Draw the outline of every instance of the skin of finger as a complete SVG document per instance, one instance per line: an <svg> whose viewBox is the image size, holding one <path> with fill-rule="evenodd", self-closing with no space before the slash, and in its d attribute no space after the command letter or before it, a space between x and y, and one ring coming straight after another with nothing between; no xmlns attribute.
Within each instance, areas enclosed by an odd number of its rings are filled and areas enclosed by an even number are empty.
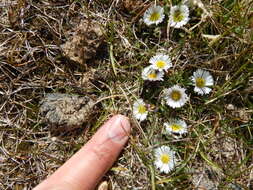
<svg viewBox="0 0 253 190"><path fill-rule="evenodd" d="M120 115L116 115L106 122L96 133L89 142L74 155L68 161L46 180L37 186L34 190L63 190L67 189L78 190L87 190L94 189L99 180L112 165L118 156L122 149L124 145L127 141L130 128L123 130L125 138L122 139L122 142L116 142L109 138L107 134L113 126L118 125L118 127L122 127L122 122L127 122L130 126L128 119L124 116Z"/></svg>

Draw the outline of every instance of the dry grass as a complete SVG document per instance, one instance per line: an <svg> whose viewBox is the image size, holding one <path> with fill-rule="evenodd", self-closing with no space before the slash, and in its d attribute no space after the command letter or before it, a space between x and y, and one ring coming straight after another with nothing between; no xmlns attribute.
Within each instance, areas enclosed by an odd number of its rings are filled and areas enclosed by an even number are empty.
<svg viewBox="0 0 253 190"><path fill-rule="evenodd" d="M205 9L212 14L201 20L202 9L196 6L191 9L191 20L184 30L168 30L165 22L157 27L147 27L141 20L144 11L153 1L131 0L122 1L114 0L67 0L5 0L0 2L0 189L30 189L53 172L81 147L107 118L116 113L131 115L131 105L136 97L142 97L150 106L151 111L148 120L140 124L132 118L133 132L129 142L119 160L105 177L112 189L194 189L195 178L200 179L208 172L209 180L216 184L219 189L232 189L236 186L246 189L253 189L252 138L252 122L253 97L252 84L253 60L252 56L253 42L253 3L246 0L203 1ZM58 136L54 136L38 114L40 100L49 92L59 92L100 97L112 96L101 102L95 118L91 118L87 128ZM96 56L82 64L76 63L63 56L61 45L65 43L73 29L83 19L94 20L101 24L104 34L104 42L99 46ZM148 60L157 50L170 52L174 66L166 76L164 82L158 83L143 82L140 76L141 70L148 65ZM170 145L176 152L182 161L178 167L168 175L160 174L153 166L152 149L162 144ZM160 103L159 96L162 89L178 83L187 88L192 100L184 107L175 111ZM199 97L192 92L189 78L197 68L204 68L210 71L215 79L215 86L210 96ZM163 134L162 123L175 116L186 120L190 127L189 134L182 139L176 140ZM202 34L222 35L218 41L210 43ZM177 4L179 0L161 0L157 3L164 5ZM123 94L117 98L111 95Z"/></svg>

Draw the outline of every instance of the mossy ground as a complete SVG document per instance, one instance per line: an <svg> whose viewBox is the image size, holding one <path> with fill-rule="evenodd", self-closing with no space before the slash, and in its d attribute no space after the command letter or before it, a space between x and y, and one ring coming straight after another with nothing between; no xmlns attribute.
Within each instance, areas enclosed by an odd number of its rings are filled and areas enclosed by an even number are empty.
<svg viewBox="0 0 253 190"><path fill-rule="evenodd" d="M205 9L211 14L202 21L203 8L196 5L190 7L190 22L182 29L167 28L167 17L161 25L148 27L143 23L142 16L145 10L153 1L131 0L122 1L102 0L70 0L66 1L58 0L5 0L0 2L0 146L0 189L30 189L53 172L81 147L95 132L100 125L115 113L127 114L131 119L133 128L129 142L119 159L105 177L112 189L194 189L194 176L200 177L203 169L209 172L209 176L217 185L219 189L230 189L235 186L239 186L243 189L253 189L252 137L253 81L253 30L253 3L245 0L202 1ZM38 114L39 102L45 93L56 92L102 97L113 96L101 102L95 118L90 119L89 127L55 137ZM99 48L95 57L87 61L85 65L74 63L62 55L61 45L67 41L67 33L83 19L93 19L101 23L105 37L104 42ZM141 78L141 71L148 63L150 57L159 51L166 52L172 57L173 68L167 73L163 82L144 82ZM169 175L162 174L153 167L153 149L163 144L170 146L182 161ZM175 84L179 84L187 89L191 100L181 109L172 109L162 103L160 95L162 90ZM211 93L203 97L195 94L189 78L197 68L207 69L214 76L215 84ZM171 117L177 117L185 120L189 126L189 133L180 140L164 134L163 123ZM140 123L133 119L131 107L136 97L142 97L149 107L150 112L147 121ZM165 7L165 12L169 13L169 7L181 2L177 0L155 1ZM202 34L221 35L216 41L211 41ZM84 80L94 72L100 76Z"/></svg>

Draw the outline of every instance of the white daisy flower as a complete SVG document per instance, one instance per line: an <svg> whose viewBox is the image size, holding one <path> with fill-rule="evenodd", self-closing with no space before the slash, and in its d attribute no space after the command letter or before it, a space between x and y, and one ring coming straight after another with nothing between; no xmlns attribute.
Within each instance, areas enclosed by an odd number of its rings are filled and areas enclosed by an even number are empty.
<svg viewBox="0 0 253 190"><path fill-rule="evenodd" d="M173 119L168 122L164 123L165 129L168 134L181 134L179 135L186 133L187 133L187 125L185 121L180 119Z"/></svg>
<svg viewBox="0 0 253 190"><path fill-rule="evenodd" d="M189 98L185 92L186 89L183 88L177 85L175 85L170 88L164 90L164 98L166 101L167 105L168 105L173 108L176 108L181 107L187 102Z"/></svg>
<svg viewBox="0 0 253 190"><path fill-rule="evenodd" d="M154 69L161 71L163 70L167 71L171 66L172 68L172 64L169 56L165 54L158 54L152 57L151 58L149 61L149 63L151 63Z"/></svg>
<svg viewBox="0 0 253 190"><path fill-rule="evenodd" d="M195 92L201 95L208 94L210 93L212 89L207 86L212 86L214 83L213 77L211 75L208 71L205 71L201 69L197 69L193 74L193 77L192 75L191 79L195 86L194 89Z"/></svg>
<svg viewBox="0 0 253 190"><path fill-rule="evenodd" d="M138 99L134 102L133 107L133 114L136 119L141 121L145 120L148 114L148 112L145 104L143 100L142 99Z"/></svg>
<svg viewBox="0 0 253 190"><path fill-rule="evenodd" d="M189 8L185 5L179 5L171 7L169 21L170 22L170 26L175 28L179 28L186 24L189 20Z"/></svg>
<svg viewBox="0 0 253 190"><path fill-rule="evenodd" d="M143 80L158 81L163 81L164 72L162 71L155 70L152 65L149 66L144 68L142 72L142 76Z"/></svg>
<svg viewBox="0 0 253 190"><path fill-rule="evenodd" d="M168 173L175 167L176 163L175 152L170 149L170 147L166 146L162 146L156 149L155 150L155 163L154 163L157 168L160 169L161 172Z"/></svg>
<svg viewBox="0 0 253 190"><path fill-rule="evenodd" d="M143 18L146 25L156 24L157 25L162 22L165 16L164 13L164 9L160 6L154 6L156 5L152 6L145 11L144 16Z"/></svg>

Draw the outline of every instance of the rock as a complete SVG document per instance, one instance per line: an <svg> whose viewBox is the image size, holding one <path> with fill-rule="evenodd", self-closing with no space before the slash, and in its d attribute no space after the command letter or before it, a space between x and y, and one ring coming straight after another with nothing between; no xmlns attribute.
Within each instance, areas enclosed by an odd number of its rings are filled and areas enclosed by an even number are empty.
<svg viewBox="0 0 253 190"><path fill-rule="evenodd" d="M103 181L98 187L98 190L108 190L108 182L107 181Z"/></svg>
<svg viewBox="0 0 253 190"><path fill-rule="evenodd" d="M203 165L202 166L195 170L192 176L192 181L194 185L197 190L218 190L218 184L217 175L212 169L208 168L207 168Z"/></svg>
<svg viewBox="0 0 253 190"><path fill-rule="evenodd" d="M230 183L229 186L231 189L232 190L243 190L240 186L239 184L234 183Z"/></svg>
<svg viewBox="0 0 253 190"><path fill-rule="evenodd" d="M89 20L83 20L74 30L74 32L72 36L66 43L62 45L62 49L65 55L66 56L73 61L77 62L81 64L85 64L86 60L90 59L94 56L96 55L96 51L103 41L103 33L101 27L102 26L95 21Z"/></svg>
<svg viewBox="0 0 253 190"><path fill-rule="evenodd" d="M86 96L87 97L82 97L75 95L64 94L56 93L50 93L45 96L45 98L39 103L41 104L40 109L40 113L44 118L45 121L50 125L53 130L57 130L61 129L66 130L71 130L79 127L87 121L94 111L93 111L95 104L95 102L90 98Z"/></svg>

